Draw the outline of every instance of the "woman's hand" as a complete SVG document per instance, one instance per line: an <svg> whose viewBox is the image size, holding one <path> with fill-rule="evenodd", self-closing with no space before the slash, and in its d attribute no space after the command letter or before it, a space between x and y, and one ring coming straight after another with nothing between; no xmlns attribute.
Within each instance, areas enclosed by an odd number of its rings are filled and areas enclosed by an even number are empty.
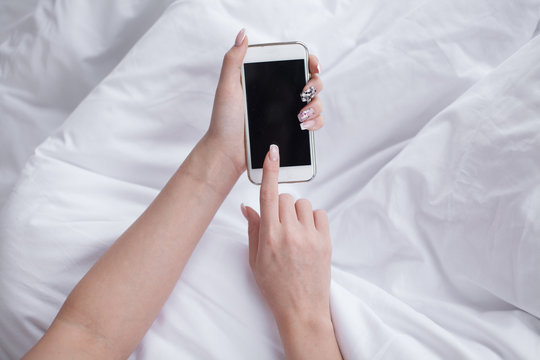
<svg viewBox="0 0 540 360"><path fill-rule="evenodd" d="M248 41L243 28L237 36L234 46L224 56L221 73L214 102L211 123L207 135L212 140L213 146L217 146L225 157L230 159L239 176L246 169L244 139L244 103L241 79L241 68L248 46ZM316 130L322 127L324 122L322 117L320 101L316 95L298 114L299 119L311 130ZM317 95L322 89L322 82L318 75L320 67L316 56L310 55L309 60L309 66L311 78L303 90L314 87Z"/></svg>
<svg viewBox="0 0 540 360"><path fill-rule="evenodd" d="M257 283L275 317L288 358L321 359L341 358L335 337L331 320L329 302L331 247L327 214L321 210L313 211L310 202L304 198L295 202L290 194L278 194L279 150L276 145L272 145L263 165L263 175L260 193L260 201L261 217L251 208L242 206L242 211L249 224L249 261Z"/></svg>

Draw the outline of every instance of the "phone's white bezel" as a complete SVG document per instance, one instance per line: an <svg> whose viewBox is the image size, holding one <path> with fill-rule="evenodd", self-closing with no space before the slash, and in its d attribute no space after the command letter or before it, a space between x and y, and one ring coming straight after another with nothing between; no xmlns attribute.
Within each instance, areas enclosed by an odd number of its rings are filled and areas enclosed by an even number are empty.
<svg viewBox="0 0 540 360"><path fill-rule="evenodd" d="M308 61L309 53L307 47L300 42L287 42L283 43L278 43L258 44L250 45L244 59L244 63L287 60L304 60L305 75L306 83L309 79L309 72ZM278 181L281 183L286 182L304 182L313 179L316 174L316 163L314 143L314 135L313 131L305 130L309 132L309 139L311 159L311 165L299 166L285 166L280 168ZM262 169L253 169L251 166L251 157L249 131L249 125L247 111L247 103L245 91L245 82L244 67L242 64L242 84L244 91L244 99L246 162L249 181L255 184L261 184L262 178Z"/></svg>

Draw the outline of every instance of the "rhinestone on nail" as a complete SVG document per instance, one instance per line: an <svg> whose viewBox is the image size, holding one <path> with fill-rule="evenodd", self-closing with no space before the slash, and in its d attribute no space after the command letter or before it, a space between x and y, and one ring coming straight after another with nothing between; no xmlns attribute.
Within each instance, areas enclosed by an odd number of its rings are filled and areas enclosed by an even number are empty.
<svg viewBox="0 0 540 360"><path fill-rule="evenodd" d="M303 111L302 111L298 114L298 118L300 122L303 122L309 119L314 115L314 111L313 108L309 108Z"/></svg>
<svg viewBox="0 0 540 360"><path fill-rule="evenodd" d="M300 94L300 95L302 102L309 102L315 95L317 91L317 90L314 86L310 86Z"/></svg>

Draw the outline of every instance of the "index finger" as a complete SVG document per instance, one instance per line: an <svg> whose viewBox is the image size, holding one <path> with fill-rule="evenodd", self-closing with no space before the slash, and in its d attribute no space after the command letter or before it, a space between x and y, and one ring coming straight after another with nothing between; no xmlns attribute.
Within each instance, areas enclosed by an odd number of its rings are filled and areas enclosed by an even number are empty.
<svg viewBox="0 0 540 360"><path fill-rule="evenodd" d="M279 160L279 149L277 145L271 144L263 165L263 171L260 192L260 201L261 225L270 224L279 221L279 194L278 190Z"/></svg>

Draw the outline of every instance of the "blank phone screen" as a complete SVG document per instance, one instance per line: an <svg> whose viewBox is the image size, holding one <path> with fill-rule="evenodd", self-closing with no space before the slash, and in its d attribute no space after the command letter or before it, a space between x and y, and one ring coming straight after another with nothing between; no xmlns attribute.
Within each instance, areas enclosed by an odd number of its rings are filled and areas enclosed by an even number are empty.
<svg viewBox="0 0 540 360"><path fill-rule="evenodd" d="M297 115L305 104L300 100L300 95L306 83L305 76L304 60L286 60L280 61L249 63L244 64L246 95L250 142L251 167L255 169L261 168L270 145L275 143L280 149L280 166L298 166L311 164L311 157L308 131L300 129Z"/></svg>

